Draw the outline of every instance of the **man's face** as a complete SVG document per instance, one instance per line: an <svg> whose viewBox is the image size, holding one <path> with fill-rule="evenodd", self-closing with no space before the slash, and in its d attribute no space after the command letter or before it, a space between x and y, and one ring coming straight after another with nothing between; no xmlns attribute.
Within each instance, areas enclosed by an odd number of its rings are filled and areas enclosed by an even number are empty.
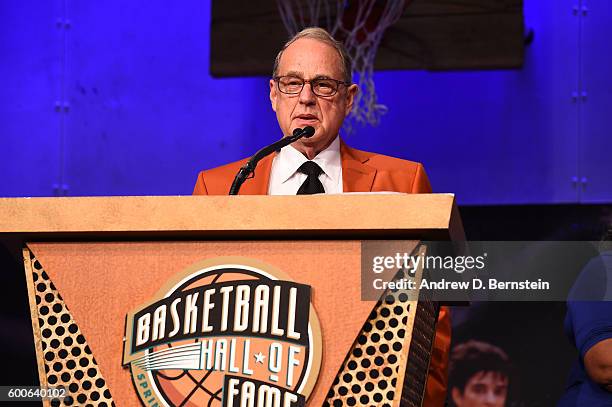
<svg viewBox="0 0 612 407"><path fill-rule="evenodd" d="M292 145L311 159L330 144L338 133L344 119L350 112L357 89L356 85L347 86L339 85L338 91L335 95L328 97L322 97L314 94L309 83L305 84L301 92L296 95L289 95L280 92L275 81L270 79L270 97L273 109L276 113L279 124L284 136L291 135L294 129L312 125L315 129L315 135L307 139L303 138ZM291 75L307 80L318 78L329 78L344 81L341 59L337 51L331 46L317 40L306 38L301 38L290 45L283 53L279 63L277 75L282 76Z"/></svg>
<svg viewBox="0 0 612 407"><path fill-rule="evenodd" d="M481 371L472 376L466 384L463 392L455 386L452 390L452 397L455 404L459 407L503 407L506 401L508 386L508 378L499 374L498 372L483 372Z"/></svg>

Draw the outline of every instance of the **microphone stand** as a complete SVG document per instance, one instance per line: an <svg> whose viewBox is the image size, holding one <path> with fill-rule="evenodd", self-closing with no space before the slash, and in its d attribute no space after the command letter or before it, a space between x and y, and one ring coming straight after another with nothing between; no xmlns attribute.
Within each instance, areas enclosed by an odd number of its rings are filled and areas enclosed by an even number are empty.
<svg viewBox="0 0 612 407"><path fill-rule="evenodd" d="M295 129L292 135L283 138L274 143L259 150L248 160L246 164L242 166L235 177L230 189L229 195L237 195L242 185L253 171L261 159L275 151L278 151L284 147L298 140L303 137L309 138L313 135L315 131L313 127L307 126L302 129Z"/></svg>

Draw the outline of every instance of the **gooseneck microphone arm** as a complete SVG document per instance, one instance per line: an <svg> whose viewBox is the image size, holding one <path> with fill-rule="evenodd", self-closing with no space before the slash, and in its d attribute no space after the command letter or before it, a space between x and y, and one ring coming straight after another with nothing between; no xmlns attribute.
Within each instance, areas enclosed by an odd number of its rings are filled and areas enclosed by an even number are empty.
<svg viewBox="0 0 612 407"><path fill-rule="evenodd" d="M272 144L261 149L250 158L244 166L242 166L235 177L230 189L229 195L237 195L242 185L253 171L261 159L275 151L277 151L303 137L309 138L314 135L315 130L312 126L307 126L302 129L295 129L292 135L283 138Z"/></svg>

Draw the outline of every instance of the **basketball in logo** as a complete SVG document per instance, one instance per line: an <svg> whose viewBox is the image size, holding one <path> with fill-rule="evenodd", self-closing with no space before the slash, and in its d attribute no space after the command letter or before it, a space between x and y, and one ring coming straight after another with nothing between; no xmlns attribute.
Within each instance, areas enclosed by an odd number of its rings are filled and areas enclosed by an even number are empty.
<svg viewBox="0 0 612 407"><path fill-rule="evenodd" d="M248 259L224 258L197 265L168 282L153 299L127 316L123 364L130 367L133 380L139 396L145 405L190 406L238 406L242 405L289 406L303 406L316 381L321 361L321 341L318 321L310 300L310 286L289 281L278 271Z"/></svg>

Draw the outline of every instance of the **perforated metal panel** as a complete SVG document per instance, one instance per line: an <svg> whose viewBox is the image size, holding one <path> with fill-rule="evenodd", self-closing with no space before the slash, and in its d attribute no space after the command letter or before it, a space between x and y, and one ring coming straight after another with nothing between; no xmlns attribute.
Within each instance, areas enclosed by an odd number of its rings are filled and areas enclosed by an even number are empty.
<svg viewBox="0 0 612 407"><path fill-rule="evenodd" d="M64 386L67 390L67 397L60 401L56 399L51 401L49 405L56 406L88 405L105 406L114 405L113 399L85 337L80 330L64 301L40 263L30 250L24 249L24 259L30 297L30 302L41 386Z"/></svg>
<svg viewBox="0 0 612 407"><path fill-rule="evenodd" d="M430 301L410 301L408 295L402 291L387 291L382 300L377 303L349 352L328 394L324 406L421 406L424 393L437 320L438 304ZM411 278L402 271L395 278ZM422 254L426 248L420 247Z"/></svg>

